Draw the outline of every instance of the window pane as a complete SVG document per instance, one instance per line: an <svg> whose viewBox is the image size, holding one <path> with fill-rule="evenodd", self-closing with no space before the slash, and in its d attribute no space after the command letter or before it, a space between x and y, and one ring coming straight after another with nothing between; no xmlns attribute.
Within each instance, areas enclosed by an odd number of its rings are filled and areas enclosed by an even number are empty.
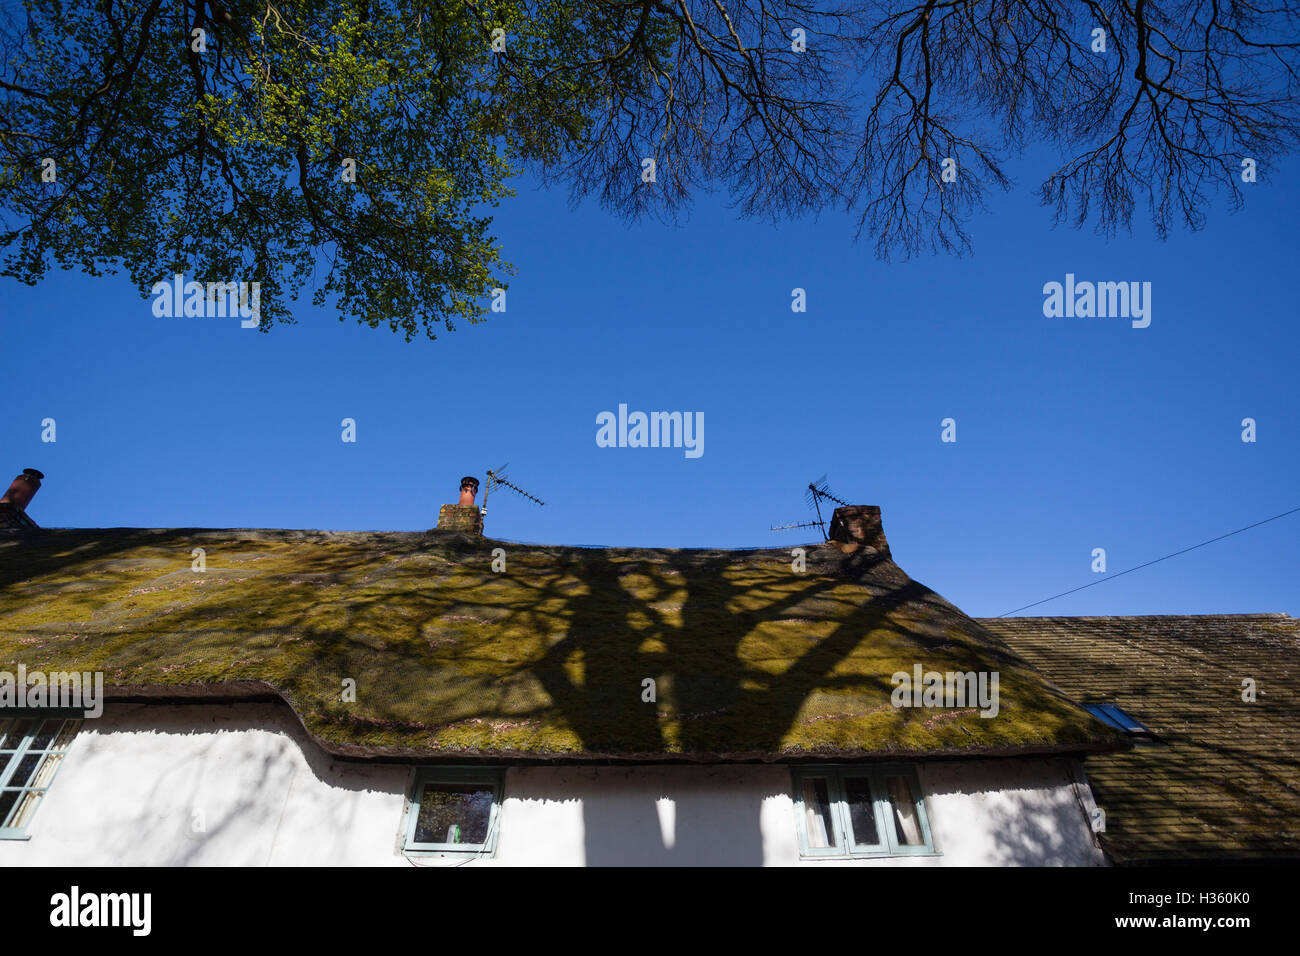
<svg viewBox="0 0 1300 956"><path fill-rule="evenodd" d="M53 741L59 729L63 723L62 719L44 721L35 735L29 749L33 751L42 751L48 748Z"/></svg>
<svg viewBox="0 0 1300 956"><path fill-rule="evenodd" d="M7 826L5 820L17 799L20 795L20 791L0 791L0 827Z"/></svg>
<svg viewBox="0 0 1300 956"><path fill-rule="evenodd" d="M873 797L868 779L849 777L844 780L845 794L848 805L851 827L850 841L856 846L878 846L881 842L877 830Z"/></svg>
<svg viewBox="0 0 1300 956"><path fill-rule="evenodd" d="M886 784L892 809L892 813L895 830L895 838L899 846L914 846L923 845L920 823L916 810L916 798L909 779L901 776L891 776L886 778Z"/></svg>
<svg viewBox="0 0 1300 956"><path fill-rule="evenodd" d="M1084 708L1104 723L1116 729L1124 730L1123 726L1114 718L1104 706L1098 705L1086 705Z"/></svg>
<svg viewBox="0 0 1300 956"><path fill-rule="evenodd" d="M29 753L24 755L13 774L5 785L9 787L24 787L43 757L41 754L33 754Z"/></svg>
<svg viewBox="0 0 1300 956"><path fill-rule="evenodd" d="M827 780L823 777L804 777L802 783L802 796L805 819L805 829L808 848L824 848L832 846L834 830L830 815L830 801Z"/></svg>
<svg viewBox="0 0 1300 956"><path fill-rule="evenodd" d="M1143 733L1149 733L1146 727L1117 705L1101 705L1100 709L1108 715L1116 726L1130 734Z"/></svg>
<svg viewBox="0 0 1300 956"><path fill-rule="evenodd" d="M66 720L52 748L58 750L66 750L70 745L72 740L80 726L81 721L76 719Z"/></svg>
<svg viewBox="0 0 1300 956"><path fill-rule="evenodd" d="M42 792L33 791L23 793L9 825L16 828L25 828L42 796Z"/></svg>
<svg viewBox="0 0 1300 956"><path fill-rule="evenodd" d="M0 749L16 750L24 738L33 728L35 721L28 719L16 719L8 721L3 738L0 742Z"/></svg>
<svg viewBox="0 0 1300 956"><path fill-rule="evenodd" d="M481 844L486 841L494 791L489 787L471 784L426 784L421 795L415 837L416 843Z"/></svg>
<svg viewBox="0 0 1300 956"><path fill-rule="evenodd" d="M29 786L33 788L47 788L56 771L63 756L55 754L46 757Z"/></svg>

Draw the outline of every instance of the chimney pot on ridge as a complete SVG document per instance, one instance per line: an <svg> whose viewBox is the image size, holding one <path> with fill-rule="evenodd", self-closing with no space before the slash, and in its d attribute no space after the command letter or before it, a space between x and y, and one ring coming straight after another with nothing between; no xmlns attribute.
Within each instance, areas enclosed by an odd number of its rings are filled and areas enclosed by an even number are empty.
<svg viewBox="0 0 1300 956"><path fill-rule="evenodd" d="M479 480L471 476L466 476L461 479L460 490L460 497L458 505L472 507L475 505L475 497L479 488Z"/></svg>
<svg viewBox="0 0 1300 956"><path fill-rule="evenodd" d="M32 468L26 468L20 475L15 478L2 498L0 498L0 503L9 504L18 510L25 512L28 505L41 486L42 480L45 476L39 470Z"/></svg>

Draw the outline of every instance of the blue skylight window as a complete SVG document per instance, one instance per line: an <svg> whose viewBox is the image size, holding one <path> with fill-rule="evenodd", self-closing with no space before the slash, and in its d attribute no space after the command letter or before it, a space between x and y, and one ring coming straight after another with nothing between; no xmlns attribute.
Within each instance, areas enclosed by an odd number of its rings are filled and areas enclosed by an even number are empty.
<svg viewBox="0 0 1300 956"><path fill-rule="evenodd" d="M1111 704L1085 704L1085 709L1103 722L1130 735L1150 735L1152 731L1117 705Z"/></svg>

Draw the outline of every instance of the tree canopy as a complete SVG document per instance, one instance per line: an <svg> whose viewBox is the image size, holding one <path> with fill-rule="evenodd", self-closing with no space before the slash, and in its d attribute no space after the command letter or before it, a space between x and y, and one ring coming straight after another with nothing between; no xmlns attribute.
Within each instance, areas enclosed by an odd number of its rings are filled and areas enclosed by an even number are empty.
<svg viewBox="0 0 1300 956"><path fill-rule="evenodd" d="M1216 193L1242 202L1243 160L1260 169L1297 142L1297 10L1293 5L1211 0L913 0L833 6L789 0L445 0L124 0L28 0L0 21L0 231L4 274L34 284L54 265L98 274L124 268L142 292L178 271L201 281L260 280L263 326L292 321L291 302L306 287L345 316L412 336L480 319L511 271L491 230L492 211L525 168L627 216L672 215L702 189L725 188L742 215L785 217L847 208L881 256L970 247L965 224L995 190L1010 186L1004 165L1028 143L1053 144L1063 158L1039 186L1055 217L1108 234L1128 227L1141 204L1160 235L1176 224L1199 228Z"/></svg>

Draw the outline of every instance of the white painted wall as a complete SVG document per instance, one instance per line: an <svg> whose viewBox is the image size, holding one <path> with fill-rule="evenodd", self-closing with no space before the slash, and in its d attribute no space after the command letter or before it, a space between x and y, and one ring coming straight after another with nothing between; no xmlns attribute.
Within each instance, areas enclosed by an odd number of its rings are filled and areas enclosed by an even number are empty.
<svg viewBox="0 0 1300 956"><path fill-rule="evenodd" d="M29 829L29 841L0 841L0 865L448 865L438 860L409 861L399 853L410 766L333 760L305 736L293 715L283 705L117 705L84 725ZM1035 864L1101 864L1071 781L1069 760L1018 759L933 762L917 767L939 856L865 861L812 861L800 863L788 766L760 765L620 767L511 767L507 773L496 857L467 864L811 865L820 866Z"/></svg>

